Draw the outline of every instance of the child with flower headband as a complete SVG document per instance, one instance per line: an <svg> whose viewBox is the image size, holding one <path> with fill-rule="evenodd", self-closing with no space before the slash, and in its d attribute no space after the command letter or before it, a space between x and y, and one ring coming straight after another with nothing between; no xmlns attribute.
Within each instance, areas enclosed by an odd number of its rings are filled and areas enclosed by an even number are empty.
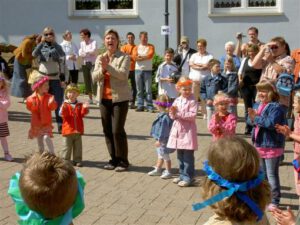
<svg viewBox="0 0 300 225"><path fill-rule="evenodd" d="M243 139L238 137L226 137L212 142L208 150L208 160L204 162L204 172L208 175L203 179L202 190L202 197L204 201L193 205L194 211L210 206L215 213L204 225L212 225L216 224L231 225L237 224L244 225L251 225L258 224L265 225L269 224L264 214L264 210L270 201L270 187L268 183L264 178L264 173L260 169L259 156L256 150L253 146Z"/></svg>
<svg viewBox="0 0 300 225"><path fill-rule="evenodd" d="M54 96L48 93L49 89L49 77L41 75L38 71L32 71L31 78L33 94L27 98L26 103L27 109L32 113L31 122L31 127L28 136L30 139L37 138L38 146L39 151L41 152L45 151L44 142L45 141L48 148L48 151L54 154L54 148L53 143L51 139L53 137L52 130L53 129L51 112L57 108L57 104L54 99Z"/></svg>
<svg viewBox="0 0 300 225"><path fill-rule="evenodd" d="M72 220L76 217L83 211L84 207L83 191L85 183L81 174L75 170L70 163L48 152L41 153L35 153L27 160L21 172L16 174L11 178L8 193L12 198L16 205L16 212L20 219L17 223L25 225L73 225Z"/></svg>
<svg viewBox="0 0 300 225"><path fill-rule="evenodd" d="M270 212L279 206L281 194L280 188L279 165L284 151L285 139L284 135L276 132L275 125L277 124L282 125L286 125L285 110L279 103L279 95L274 85L269 81L263 80L256 85L259 102L255 103L253 107L248 109L248 123L253 126L252 135L252 141L260 156L261 167L265 173L267 179L271 185L272 197L272 201L268 208Z"/></svg>
<svg viewBox="0 0 300 225"><path fill-rule="evenodd" d="M235 135L235 132L237 123L237 119L235 115L236 114L230 113L228 111L228 106L230 101L228 96L222 92L220 92L216 95L215 95L213 104L216 110L216 111L213 115L211 120L210 120L208 128L210 132L211 132L213 136L213 140L215 140L226 136L230 136Z"/></svg>
<svg viewBox="0 0 300 225"><path fill-rule="evenodd" d="M293 105L294 113L297 114L294 124L294 131L290 131L292 130L286 125L282 125L276 124L276 131L282 134L286 137L288 137L294 140L294 162L293 160L294 170L295 184L296 192L299 197L299 206L300 204L300 91L296 91L294 96L294 100Z"/></svg>
<svg viewBox="0 0 300 225"><path fill-rule="evenodd" d="M195 169L194 160L194 151L198 149L197 136L196 118L198 107L198 105L192 93L192 80L186 77L181 77L176 85L178 90L181 95L175 99L169 111L170 118L174 120L171 130L167 146L168 148L177 150L177 157L179 164L179 177L174 179L173 182L177 184L181 187L186 187L191 185L193 181Z"/></svg>
<svg viewBox="0 0 300 225"><path fill-rule="evenodd" d="M158 96L157 100L154 102L157 106L159 112L157 117L155 121L153 122L151 130L150 135L156 140L154 144L156 148L158 157L156 165L154 169L147 174L150 176L159 176L163 179L168 179L172 177L171 168L171 160L169 154L175 151L166 147L173 121L170 118L168 114L168 108L171 107L168 96L164 94ZM162 167L165 163L165 169L162 173Z"/></svg>
<svg viewBox="0 0 300 225"><path fill-rule="evenodd" d="M84 132L84 128L83 117L89 112L88 107L88 103L84 103L78 102L77 98L80 93L80 89L74 84L69 84L65 91L66 100L62 105L60 109L59 113L63 120L62 129L62 135L64 139L64 147L61 153L61 157L69 161L73 150L73 162L75 166L82 167L82 136Z"/></svg>
<svg viewBox="0 0 300 225"><path fill-rule="evenodd" d="M10 99L8 87L5 77L5 73L0 72L0 139L1 143L4 153L4 159L7 161L13 161L13 159L9 152L8 144L7 140L7 136L9 136L8 119L8 114L7 110L10 105Z"/></svg>

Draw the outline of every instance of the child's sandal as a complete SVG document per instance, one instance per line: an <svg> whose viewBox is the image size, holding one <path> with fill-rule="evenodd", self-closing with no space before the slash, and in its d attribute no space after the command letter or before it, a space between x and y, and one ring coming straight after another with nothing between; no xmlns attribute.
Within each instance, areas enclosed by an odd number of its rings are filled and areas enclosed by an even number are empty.
<svg viewBox="0 0 300 225"><path fill-rule="evenodd" d="M13 162L13 158L9 153L5 153L4 159L7 161L11 162L12 160Z"/></svg>

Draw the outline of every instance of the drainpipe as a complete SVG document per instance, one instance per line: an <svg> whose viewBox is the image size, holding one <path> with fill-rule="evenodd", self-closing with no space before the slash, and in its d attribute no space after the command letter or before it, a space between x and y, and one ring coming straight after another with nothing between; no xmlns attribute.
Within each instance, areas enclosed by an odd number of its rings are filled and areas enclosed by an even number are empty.
<svg viewBox="0 0 300 225"><path fill-rule="evenodd" d="M168 0L165 0L165 14L164 12L165 18L165 25L168 26L169 26L169 19L168 4ZM166 35L165 36L165 49L169 48L169 34L168 34Z"/></svg>
<svg viewBox="0 0 300 225"><path fill-rule="evenodd" d="M176 19L177 35L177 47L180 43L181 31L181 2L180 0L176 0Z"/></svg>

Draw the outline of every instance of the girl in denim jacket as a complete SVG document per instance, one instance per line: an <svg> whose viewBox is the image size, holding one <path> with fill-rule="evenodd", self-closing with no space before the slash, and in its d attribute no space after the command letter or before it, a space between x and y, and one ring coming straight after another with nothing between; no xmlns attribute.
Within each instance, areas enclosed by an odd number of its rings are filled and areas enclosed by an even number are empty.
<svg viewBox="0 0 300 225"><path fill-rule="evenodd" d="M170 149L166 147L168 140L173 121L170 118L168 114L168 109L171 105L167 95L160 95L155 102L159 111L159 113L155 121L153 122L151 130L151 136L156 140L155 144L154 144L157 150L158 157L156 165L154 170L151 171L147 174L150 176L159 176L163 179L168 179L172 177L171 168L171 162L169 154L170 153L174 152L174 149ZM166 168L162 174L162 167L165 162L165 168Z"/></svg>
<svg viewBox="0 0 300 225"><path fill-rule="evenodd" d="M269 81L262 81L256 85L259 102L255 104L253 108L248 108L248 122L255 127L252 129L252 140L260 156L260 164L270 184L272 193L272 201L268 208L269 211L272 211L278 207L281 195L280 189L279 170L280 159L284 151L285 140L284 135L276 132L275 125L277 124L282 125L286 124L284 109L282 107L278 102L279 96L274 85Z"/></svg>
<svg viewBox="0 0 300 225"><path fill-rule="evenodd" d="M196 118L198 107L198 105L192 93L192 81L185 77L181 77L176 85L181 95L177 98L175 100L172 106L169 111L169 115L174 121L171 130L167 146L169 148L177 150L177 157L179 165L179 177L174 179L172 182L178 184L178 186L183 187L190 186L193 181L195 168L194 161L194 151L198 149L197 136Z"/></svg>

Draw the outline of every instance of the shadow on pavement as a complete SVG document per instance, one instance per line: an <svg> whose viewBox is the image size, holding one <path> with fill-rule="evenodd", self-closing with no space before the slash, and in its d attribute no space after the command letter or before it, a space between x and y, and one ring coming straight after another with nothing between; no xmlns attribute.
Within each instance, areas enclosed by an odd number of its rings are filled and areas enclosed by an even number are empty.
<svg viewBox="0 0 300 225"><path fill-rule="evenodd" d="M3 161L9 163L24 163L25 162L25 158L15 158L13 157L14 160L11 162L6 161L4 158L0 158L0 161Z"/></svg>
<svg viewBox="0 0 300 225"><path fill-rule="evenodd" d="M293 199L297 199L300 197L295 193L290 193L282 192L281 194L281 198Z"/></svg>
<svg viewBox="0 0 300 225"><path fill-rule="evenodd" d="M279 207L280 209L284 210L288 209L286 208L289 207L293 210L298 211L299 207L298 205L292 205L284 204L280 204Z"/></svg>
<svg viewBox="0 0 300 225"><path fill-rule="evenodd" d="M9 111L8 114L9 121L14 121L29 122L31 121L31 115L32 114L28 113L13 111Z"/></svg>
<svg viewBox="0 0 300 225"><path fill-rule="evenodd" d="M94 161L84 160L82 161L83 167L95 168L99 168L103 169L104 165L108 163L105 161Z"/></svg>

